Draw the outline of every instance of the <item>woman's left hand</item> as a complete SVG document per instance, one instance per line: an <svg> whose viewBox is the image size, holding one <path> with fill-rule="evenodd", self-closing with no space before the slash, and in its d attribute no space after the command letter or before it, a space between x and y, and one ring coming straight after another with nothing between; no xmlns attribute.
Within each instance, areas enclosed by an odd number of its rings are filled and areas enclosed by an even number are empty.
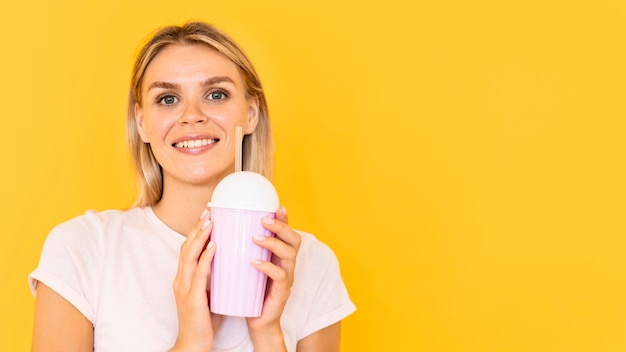
<svg viewBox="0 0 626 352"><path fill-rule="evenodd" d="M280 325L280 319L287 300L290 295L293 282L297 256L301 241L301 236L289 227L285 208L281 206L276 213L276 219L264 218L262 226L277 235L274 237L254 236L254 243L272 252L272 259L268 262L252 262L253 266L268 276L269 280L261 316L259 317L247 318L248 327L255 351L275 351L284 350L284 337Z"/></svg>

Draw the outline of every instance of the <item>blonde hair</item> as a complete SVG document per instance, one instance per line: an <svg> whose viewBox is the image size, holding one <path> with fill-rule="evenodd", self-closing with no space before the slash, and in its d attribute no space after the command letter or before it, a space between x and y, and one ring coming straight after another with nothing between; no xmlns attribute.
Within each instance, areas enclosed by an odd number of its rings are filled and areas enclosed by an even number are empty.
<svg viewBox="0 0 626 352"><path fill-rule="evenodd" d="M245 83L247 97L257 97L259 105L258 123L252 134L244 136L243 143L243 170L253 171L261 174L271 180L273 175L273 156L271 130L267 104L260 80L254 68L244 52L234 41L223 32L211 25L200 22L190 22L180 26L170 26L162 28L149 38L140 51L135 63L132 73L128 103L127 136L132 162L138 177L139 190L135 206L151 206L155 204L161 199L163 190L163 181L162 170L152 152L150 145L142 141L136 127L135 118L135 104L142 105L141 91L143 78L146 70L151 61L167 46L173 44L202 44L215 49L230 59L237 67Z"/></svg>

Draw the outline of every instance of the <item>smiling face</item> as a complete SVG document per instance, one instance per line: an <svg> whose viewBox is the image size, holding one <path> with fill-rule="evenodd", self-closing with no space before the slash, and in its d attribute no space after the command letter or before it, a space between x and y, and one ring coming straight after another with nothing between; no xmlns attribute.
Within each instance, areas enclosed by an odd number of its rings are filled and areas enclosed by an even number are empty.
<svg viewBox="0 0 626 352"><path fill-rule="evenodd" d="M244 82L235 64L225 56L214 49L202 44L171 44L162 50L149 64L144 75L141 88L141 105L135 105L135 115L137 128L143 142L149 143L155 158L162 167L164 187L176 184L213 185L227 175L234 171L236 137L235 126L241 126L244 134L249 134L253 132L258 121L258 100L247 96Z"/></svg>

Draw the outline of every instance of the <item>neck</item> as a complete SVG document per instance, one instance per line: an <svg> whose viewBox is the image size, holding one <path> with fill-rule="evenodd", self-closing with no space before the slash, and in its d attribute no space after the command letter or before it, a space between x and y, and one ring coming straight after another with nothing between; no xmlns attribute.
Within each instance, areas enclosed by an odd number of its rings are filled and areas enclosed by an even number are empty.
<svg viewBox="0 0 626 352"><path fill-rule="evenodd" d="M189 231L199 219L202 212L207 206L217 182L207 185L175 184L175 181L169 180L171 182L164 182L163 194L161 199L153 208L155 213L166 225L186 237Z"/></svg>

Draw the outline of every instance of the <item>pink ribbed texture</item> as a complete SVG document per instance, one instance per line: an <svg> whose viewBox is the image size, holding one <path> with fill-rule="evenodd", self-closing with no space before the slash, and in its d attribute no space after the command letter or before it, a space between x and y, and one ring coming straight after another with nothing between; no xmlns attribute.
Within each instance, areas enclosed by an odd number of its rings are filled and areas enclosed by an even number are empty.
<svg viewBox="0 0 626 352"><path fill-rule="evenodd" d="M275 218L275 213L223 208L211 208L211 217L213 224L211 239L216 243L216 251L211 267L210 308L211 312L224 315L248 317L260 317L264 298L267 280L267 276L253 267L251 263L252 258L264 261L270 261L271 252L254 244L253 239L254 235L274 236L262 226L261 221L264 216Z"/></svg>

